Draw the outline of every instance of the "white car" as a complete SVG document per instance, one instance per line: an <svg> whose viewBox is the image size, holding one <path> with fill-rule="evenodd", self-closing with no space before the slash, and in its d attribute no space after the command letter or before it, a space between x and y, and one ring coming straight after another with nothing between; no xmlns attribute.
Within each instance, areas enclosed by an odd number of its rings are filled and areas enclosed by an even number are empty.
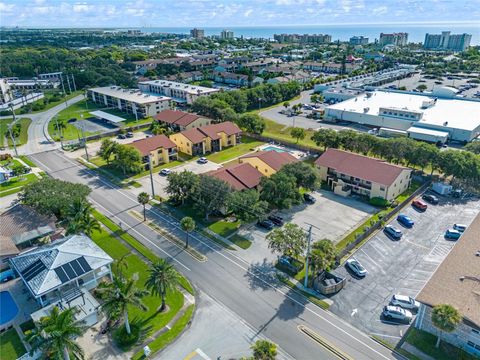
<svg viewBox="0 0 480 360"><path fill-rule="evenodd" d="M394 294L391 299L390 304L391 305L401 307L405 309L416 311L418 311L419 307L420 307L420 303L413 298L408 296L398 294Z"/></svg>
<svg viewBox="0 0 480 360"><path fill-rule="evenodd" d="M455 225L454 223L453 229L454 229L460 232L464 232L466 230L467 226L463 224L460 224L456 223Z"/></svg>
<svg viewBox="0 0 480 360"><path fill-rule="evenodd" d="M199 158L197 161L199 164L204 164L208 163L208 159L204 157Z"/></svg>
<svg viewBox="0 0 480 360"><path fill-rule="evenodd" d="M401 308L397 306L393 306L389 305L384 307L382 314L385 319L389 321L393 321L400 322L410 323L413 317L412 313L409 311Z"/></svg>
<svg viewBox="0 0 480 360"><path fill-rule="evenodd" d="M169 169L163 169L160 171L160 175L166 176L170 174L171 172L171 170Z"/></svg>
<svg viewBox="0 0 480 360"><path fill-rule="evenodd" d="M367 275L367 271L356 259L352 258L351 258L347 260L345 265L357 276L362 278L366 276Z"/></svg>

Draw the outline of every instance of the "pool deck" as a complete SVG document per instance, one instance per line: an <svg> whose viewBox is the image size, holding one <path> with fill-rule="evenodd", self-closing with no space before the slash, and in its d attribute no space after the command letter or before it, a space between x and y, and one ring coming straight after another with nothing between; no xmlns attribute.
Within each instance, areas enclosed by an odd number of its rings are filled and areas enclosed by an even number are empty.
<svg viewBox="0 0 480 360"><path fill-rule="evenodd" d="M276 144L268 143L269 144L262 145L257 148L257 150L264 150L268 151L269 150L283 152L287 152L289 153L298 159L302 159L306 157L307 153L306 152L291 148L285 146L280 144Z"/></svg>
<svg viewBox="0 0 480 360"><path fill-rule="evenodd" d="M31 297L28 291L25 287L21 279L19 278L0 284L0 291L8 291L11 295L15 302L19 310L15 318L14 318L9 322L1 326L3 327L9 327L15 324L19 325L26 321L30 320L30 314L40 309L40 305Z"/></svg>

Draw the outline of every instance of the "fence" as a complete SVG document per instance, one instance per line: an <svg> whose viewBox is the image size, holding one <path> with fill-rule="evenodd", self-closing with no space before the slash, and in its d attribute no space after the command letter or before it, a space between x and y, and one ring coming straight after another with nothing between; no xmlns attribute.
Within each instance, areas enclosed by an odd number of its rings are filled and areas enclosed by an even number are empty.
<svg viewBox="0 0 480 360"><path fill-rule="evenodd" d="M351 251L360 243L367 238L377 230L382 227L382 223L388 221L394 216L407 204L411 201L417 196L425 191L430 185L432 181L427 181L420 187L410 195L410 196L384 216L367 230L361 234L352 242L345 246L345 248L340 251L337 258L341 259L345 256Z"/></svg>
<svg viewBox="0 0 480 360"><path fill-rule="evenodd" d="M262 136L262 135L246 133L247 136L263 142L275 142L283 145L287 147L302 151L308 152L315 155L319 155L323 152L317 148L300 144L290 142L280 139L273 138Z"/></svg>

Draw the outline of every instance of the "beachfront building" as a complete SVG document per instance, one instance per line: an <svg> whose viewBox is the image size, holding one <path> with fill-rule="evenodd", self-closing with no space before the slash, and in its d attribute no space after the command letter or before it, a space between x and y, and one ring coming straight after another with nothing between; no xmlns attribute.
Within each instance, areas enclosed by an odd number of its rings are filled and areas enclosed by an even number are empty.
<svg viewBox="0 0 480 360"><path fill-rule="evenodd" d="M116 109L127 113L134 114L139 118L145 118L149 116L153 116L166 109L170 108L171 100L169 97L143 93L141 90L135 89L126 89L116 86L108 86L106 87L102 87L92 88L87 91L87 96L89 100L104 107Z"/></svg>
<svg viewBox="0 0 480 360"><path fill-rule="evenodd" d="M233 39L234 37L234 32L230 30L225 29L221 31L220 38L223 40Z"/></svg>
<svg viewBox="0 0 480 360"><path fill-rule="evenodd" d="M466 50L470 45L472 35L464 33L462 34L451 34L450 31L444 31L440 34L432 34L426 33L424 43L423 45L424 49L431 50L456 51L461 52Z"/></svg>
<svg viewBox="0 0 480 360"><path fill-rule="evenodd" d="M205 36L204 29L201 29L195 28L191 30L190 31L190 35L191 37L196 39L199 40L203 39Z"/></svg>
<svg viewBox="0 0 480 360"><path fill-rule="evenodd" d="M176 144L170 140L167 136L163 135L158 135L134 141L130 145L137 149L141 153L142 157L143 163L147 164L151 161L152 166L156 166L167 163L177 160L177 153Z"/></svg>
<svg viewBox="0 0 480 360"><path fill-rule="evenodd" d="M399 46L403 46L407 45L408 41L408 33L401 32L399 33L382 33L380 34L379 43L380 46L392 45Z"/></svg>
<svg viewBox="0 0 480 360"><path fill-rule="evenodd" d="M431 93L413 93L382 91L366 92L342 102L329 106L325 110L325 118L334 121L346 121L380 128L380 127L404 131L411 138L435 143L440 142L444 143L446 139L465 143L471 141L480 135L480 102L457 97L455 89L445 87L436 89Z"/></svg>
<svg viewBox="0 0 480 360"><path fill-rule="evenodd" d="M192 113L176 110L172 110L168 109L161 112L155 116L155 119L161 123L167 126L174 131L183 131L208 125L212 124L212 119L199 115Z"/></svg>
<svg viewBox="0 0 480 360"><path fill-rule="evenodd" d="M152 95L153 96L160 96L172 98L175 102L180 103L192 104L198 97L212 94L220 90L201 86L193 85L171 81L165 80L153 80L151 81L147 81L139 82L139 88L143 93Z"/></svg>
<svg viewBox="0 0 480 360"><path fill-rule="evenodd" d="M354 36L349 39L349 43L352 45L367 45L369 40L367 37L361 36Z"/></svg>
<svg viewBox="0 0 480 360"><path fill-rule="evenodd" d="M478 215L469 226L420 292L415 299L421 303L421 305L414 323L414 327L441 337L445 341L458 347L480 358L480 246L480 215ZM432 311L435 305L448 304L456 308L462 316L462 321L453 332L441 332L432 324L431 317Z"/></svg>
<svg viewBox="0 0 480 360"><path fill-rule="evenodd" d="M237 125L232 122L228 121L222 123L206 125L198 128L194 128L174 134L170 135L170 139L175 143L179 151L192 156L203 155L207 153L220 151L224 148L237 145L240 142L241 130Z"/></svg>
<svg viewBox="0 0 480 360"><path fill-rule="evenodd" d="M299 160L286 151L282 152L273 150L268 150L264 151L260 151L245 155L239 159L239 163L248 163L260 172L264 176L268 177L274 174L280 170L284 165L291 163L297 162Z"/></svg>
<svg viewBox="0 0 480 360"><path fill-rule="evenodd" d="M369 199L377 197L390 201L394 200L397 196L403 193L410 186L411 169L401 166L388 163L382 160L369 157L337 149L329 148L315 161L315 165L319 170L321 180L326 182L329 187L337 194L343 196L348 196L352 194L356 194L368 197Z"/></svg>
<svg viewBox="0 0 480 360"><path fill-rule="evenodd" d="M98 320L99 303L90 292L102 281L112 277L111 266L113 259L88 237L83 235L73 235L25 252L9 260L11 267L20 277L28 292L43 307L30 315L36 323L43 317L48 316L54 306L58 306L60 310L68 308L75 307L79 310L75 315L76 321L84 321L87 326L95 324Z"/></svg>

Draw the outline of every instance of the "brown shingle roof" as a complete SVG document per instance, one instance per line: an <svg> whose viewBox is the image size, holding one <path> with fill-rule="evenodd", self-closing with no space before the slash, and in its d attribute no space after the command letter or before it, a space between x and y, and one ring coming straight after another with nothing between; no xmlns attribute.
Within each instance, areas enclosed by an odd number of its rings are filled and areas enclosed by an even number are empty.
<svg viewBox="0 0 480 360"><path fill-rule="evenodd" d="M437 269L428 282L417 296L417 300L432 307L441 304L450 304L459 310L463 317L480 327L480 255L476 255L480 253L480 214L479 214L457 242L449 254ZM460 278L471 276L462 280Z"/></svg>
<svg viewBox="0 0 480 360"><path fill-rule="evenodd" d="M407 168L402 166L391 164L382 160L369 157L341 150L329 148L315 161L316 165L334 169L338 172L358 178L387 186L393 185L393 183L404 170L410 170Z"/></svg>
<svg viewBox="0 0 480 360"><path fill-rule="evenodd" d="M161 148L168 149L173 148L177 145L172 141L165 135L159 135L151 137L134 141L130 145L136 148L144 156L148 155L152 151Z"/></svg>
<svg viewBox="0 0 480 360"><path fill-rule="evenodd" d="M284 165L298 161L296 158L287 152L280 152L273 150L267 151L260 151L250 154L244 156L241 158L249 158L256 157L263 161L266 164L272 168L277 171Z"/></svg>
<svg viewBox="0 0 480 360"><path fill-rule="evenodd" d="M198 130L197 128L193 128L193 129L182 131L183 132L179 133L183 135L193 143L195 144L203 141L206 137L206 135Z"/></svg>
<svg viewBox="0 0 480 360"><path fill-rule="evenodd" d="M198 129L203 133L208 136L213 140L219 139L220 137L218 133L222 132L229 136L232 135L241 133L241 129L237 125L230 121L229 121L203 126Z"/></svg>
<svg viewBox="0 0 480 360"><path fill-rule="evenodd" d="M237 164L225 168L221 168L217 170L207 173L207 175L215 177L226 182L232 186L236 190L252 189L259 185L262 175L260 172L248 163L243 163Z"/></svg>

